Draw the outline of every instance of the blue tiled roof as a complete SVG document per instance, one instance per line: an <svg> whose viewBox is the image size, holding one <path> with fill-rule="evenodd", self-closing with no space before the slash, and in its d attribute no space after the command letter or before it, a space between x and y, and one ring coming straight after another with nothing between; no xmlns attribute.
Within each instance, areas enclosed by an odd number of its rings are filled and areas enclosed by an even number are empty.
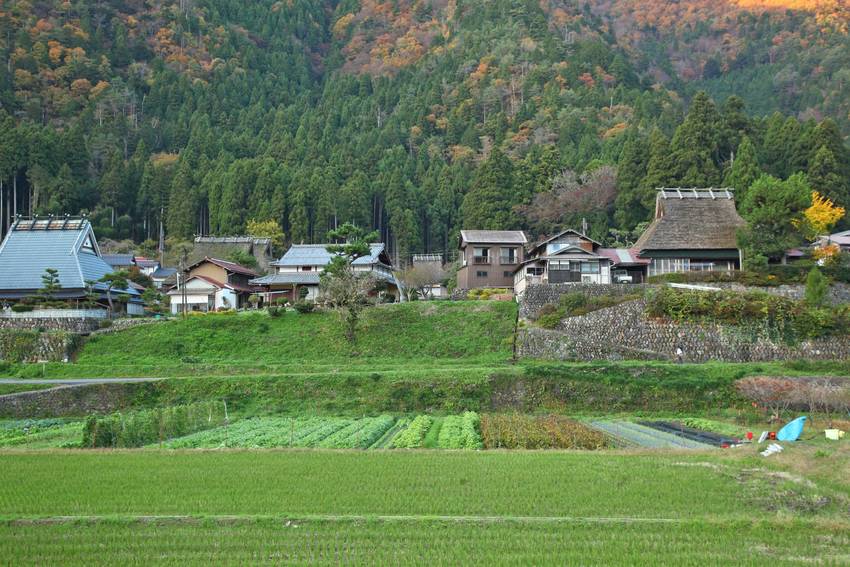
<svg viewBox="0 0 850 567"><path fill-rule="evenodd" d="M135 264L134 260L134 256L131 254L103 254L102 258L105 262L111 266L116 267L126 267L131 266Z"/></svg>
<svg viewBox="0 0 850 567"><path fill-rule="evenodd" d="M60 219L40 228L26 228L31 221L18 221L12 226L0 247L0 290L11 291L36 290L42 288L42 276L47 268L57 269L61 288L83 290L86 286L86 281L96 281L105 275L113 272L113 268L100 257L95 237L87 220L77 221L64 228ZM137 290L129 289L125 292L137 296ZM102 283L94 287L106 289ZM92 244L91 249L83 245L88 243Z"/></svg>

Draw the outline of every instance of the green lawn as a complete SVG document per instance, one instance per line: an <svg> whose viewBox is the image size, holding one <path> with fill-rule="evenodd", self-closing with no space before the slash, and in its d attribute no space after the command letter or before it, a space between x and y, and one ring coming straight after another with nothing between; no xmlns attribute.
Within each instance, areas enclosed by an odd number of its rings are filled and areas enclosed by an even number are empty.
<svg viewBox="0 0 850 567"><path fill-rule="evenodd" d="M789 565L802 563L847 564L850 559L850 520L847 513L846 478L838 489L781 472L752 453L730 454L538 452L320 451L88 451L0 452L0 556L12 564L358 564L465 564L528 565L532 564L711 565Z"/></svg>

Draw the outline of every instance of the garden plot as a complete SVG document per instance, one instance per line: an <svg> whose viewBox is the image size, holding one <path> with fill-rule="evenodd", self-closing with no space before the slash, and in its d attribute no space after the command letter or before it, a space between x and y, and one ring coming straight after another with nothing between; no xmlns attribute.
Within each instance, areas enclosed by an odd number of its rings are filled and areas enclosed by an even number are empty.
<svg viewBox="0 0 850 567"><path fill-rule="evenodd" d="M386 415L358 419L326 417L304 417L298 418L276 417L250 418L228 425L196 433L168 441L163 446L167 448L221 448L228 447L251 448L308 447L335 448L369 448L381 439L396 423L396 418Z"/></svg>
<svg viewBox="0 0 850 567"><path fill-rule="evenodd" d="M611 437L615 443L629 447L637 447L667 449L707 449L713 446L634 423L626 421L594 421L590 425Z"/></svg>

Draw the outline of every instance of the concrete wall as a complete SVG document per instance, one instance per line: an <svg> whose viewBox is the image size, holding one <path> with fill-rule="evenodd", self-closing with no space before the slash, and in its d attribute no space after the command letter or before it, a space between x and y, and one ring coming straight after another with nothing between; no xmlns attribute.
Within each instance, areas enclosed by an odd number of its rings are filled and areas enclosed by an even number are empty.
<svg viewBox="0 0 850 567"><path fill-rule="evenodd" d="M742 328L712 324L679 323L649 320L644 316L645 302L639 299L577 317L565 318L554 331L531 327L521 328L517 338L517 356L564 360L677 359L676 350L682 348L684 362L726 361L731 362L771 361L803 358L821 360L850 359L850 337L845 336L816 339L789 345L771 337L764 328Z"/></svg>

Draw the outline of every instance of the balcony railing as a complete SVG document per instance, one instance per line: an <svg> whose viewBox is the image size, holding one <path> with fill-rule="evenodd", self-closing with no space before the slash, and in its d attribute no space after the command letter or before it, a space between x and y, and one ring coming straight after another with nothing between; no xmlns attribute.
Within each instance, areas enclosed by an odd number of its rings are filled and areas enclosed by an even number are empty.
<svg viewBox="0 0 850 567"><path fill-rule="evenodd" d="M516 258L509 258L504 257L500 258L500 265L506 266L507 265L514 265L518 264L518 262Z"/></svg>
<svg viewBox="0 0 850 567"><path fill-rule="evenodd" d="M489 265L490 261L489 257L475 256L477 257L473 257L473 264L476 265Z"/></svg>

